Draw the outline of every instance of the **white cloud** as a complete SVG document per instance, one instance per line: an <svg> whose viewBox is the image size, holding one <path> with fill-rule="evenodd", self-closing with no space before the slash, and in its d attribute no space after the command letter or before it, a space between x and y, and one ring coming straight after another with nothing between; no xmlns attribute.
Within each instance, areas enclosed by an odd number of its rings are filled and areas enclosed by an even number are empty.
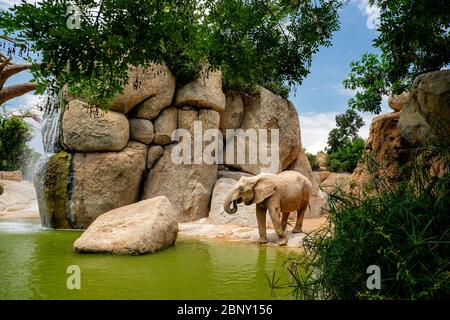
<svg viewBox="0 0 450 320"><path fill-rule="evenodd" d="M344 88L345 87L341 84L337 84L339 85L334 85L333 87L340 95L348 97L353 97L356 95L357 91L357 90L350 89Z"/></svg>
<svg viewBox="0 0 450 320"><path fill-rule="evenodd" d="M377 29L377 28L379 24L380 14L380 9L379 7L370 5L369 1L367 0L351 0L358 4L357 5L359 10L361 11L363 15L367 17L366 24L368 29L373 30Z"/></svg>
<svg viewBox="0 0 450 320"><path fill-rule="evenodd" d="M335 118L338 112L333 111L327 112L315 113L311 112L300 115L300 120L302 144L307 151L314 154L324 149L327 144L328 133L335 127ZM373 114L362 114L365 125L359 130L358 134L365 139L367 139L371 122L374 116Z"/></svg>
<svg viewBox="0 0 450 320"><path fill-rule="evenodd" d="M39 107L45 103L45 96L41 95L35 95L31 93L28 93L15 99L20 102L13 106L7 108L7 112L14 114L19 114L24 112L29 111L36 115L41 121L43 117L43 111ZM25 121L30 126L32 135L31 139L28 142L28 146L38 152L43 153L42 135L41 132L42 126L42 122L30 118L26 118Z"/></svg>

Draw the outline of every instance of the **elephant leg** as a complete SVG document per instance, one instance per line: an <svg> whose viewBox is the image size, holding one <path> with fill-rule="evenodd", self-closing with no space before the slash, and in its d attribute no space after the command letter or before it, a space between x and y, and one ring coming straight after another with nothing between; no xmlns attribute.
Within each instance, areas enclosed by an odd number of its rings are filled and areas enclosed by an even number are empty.
<svg viewBox="0 0 450 320"><path fill-rule="evenodd" d="M297 217L296 224L293 230L291 231L294 233L303 233L302 226L307 205L305 205L297 209Z"/></svg>
<svg viewBox="0 0 450 320"><path fill-rule="evenodd" d="M266 232L266 208L263 208L258 205L256 207L256 219L257 217L259 235L258 244L264 244L268 242Z"/></svg>
<svg viewBox="0 0 450 320"><path fill-rule="evenodd" d="M287 226L288 220L290 213L291 212L286 212L282 213L282 220L281 222L282 230L285 231Z"/></svg>
<svg viewBox="0 0 450 320"><path fill-rule="evenodd" d="M283 231L281 224L281 213L279 208L269 208L269 214L271 218L274 228L279 240L278 239L278 243L281 247L282 246L287 244L287 239Z"/></svg>

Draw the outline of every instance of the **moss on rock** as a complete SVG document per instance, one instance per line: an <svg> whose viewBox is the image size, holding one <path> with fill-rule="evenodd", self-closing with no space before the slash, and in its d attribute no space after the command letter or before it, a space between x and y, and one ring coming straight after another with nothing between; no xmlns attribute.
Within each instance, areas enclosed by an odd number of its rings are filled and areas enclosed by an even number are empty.
<svg viewBox="0 0 450 320"><path fill-rule="evenodd" d="M72 155L64 151L61 151L50 157L37 176L35 183L37 193L42 224L45 227L61 229L71 228L71 225L68 220L67 215L67 208L66 204L68 197L68 185Z"/></svg>

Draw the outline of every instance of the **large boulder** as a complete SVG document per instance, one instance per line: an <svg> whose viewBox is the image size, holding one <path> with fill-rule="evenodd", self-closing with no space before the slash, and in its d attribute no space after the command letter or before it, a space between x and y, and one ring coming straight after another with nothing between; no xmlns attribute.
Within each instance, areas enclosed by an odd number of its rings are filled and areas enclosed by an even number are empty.
<svg viewBox="0 0 450 320"><path fill-rule="evenodd" d="M121 151L126 145L129 138L129 124L127 119L123 114L112 111L105 112L97 110L90 109L87 104L78 100L73 100L68 103L65 109L62 119L62 124L63 144L65 148L71 151L84 152L107 151Z"/></svg>
<svg viewBox="0 0 450 320"><path fill-rule="evenodd" d="M226 129L235 129L239 128L244 114L244 101L240 93L235 91L226 91L225 93L226 99L226 103L225 110L220 112L220 125L219 127L224 137L225 137L226 133Z"/></svg>
<svg viewBox="0 0 450 320"><path fill-rule="evenodd" d="M166 197L157 197L112 210L99 216L79 238L75 241L73 246L75 251L81 253L109 253L121 255L137 255L156 252L174 244L176 240L178 232L178 225L176 212Z"/></svg>
<svg viewBox="0 0 450 320"><path fill-rule="evenodd" d="M60 152L49 157L43 156L38 166L34 182L42 226L48 228L63 229L72 228L67 216L67 209L66 205L69 194L68 184L70 172L70 167L72 155L61 150Z"/></svg>
<svg viewBox="0 0 450 320"><path fill-rule="evenodd" d="M225 108L225 104L226 100L225 95L222 90L222 76L220 71L211 71L206 66L200 73L199 77L195 80L188 83L176 91L175 98L175 106L191 105L200 108L210 108L216 111L223 111Z"/></svg>
<svg viewBox="0 0 450 320"><path fill-rule="evenodd" d="M179 222L196 220L208 216L209 207L212 190L217 177L218 168L218 164L209 164L203 163L199 164L175 163L171 156L173 151L179 144L172 144L165 147L163 156L154 164L147 177L143 193L143 199L146 199L162 195L166 196L170 201L179 215ZM179 128L189 130L193 138L194 122L200 120L203 130L212 129L218 129L219 123L219 114L215 111L209 109L193 110L181 110L180 108L178 118Z"/></svg>
<svg viewBox="0 0 450 320"><path fill-rule="evenodd" d="M279 129L279 168L271 171L280 172L285 169L296 159L298 154L301 149L300 132L299 120L297 112L295 108L291 102L261 87L259 94L246 104L245 111L240 128L244 130L255 129L258 134L258 129L268 129L267 139L270 139L271 133L271 129ZM252 174L258 174L268 169L271 166L262 164L259 157L257 164L250 164L248 160L243 164L236 163L236 153L235 155L235 163L230 163L226 162L227 165ZM246 139L245 148L246 159L248 159L249 143ZM268 155L270 156L271 142L267 142Z"/></svg>
<svg viewBox="0 0 450 320"><path fill-rule="evenodd" d="M151 121L144 119L132 118L134 119L129 119L130 131L130 139L135 141L144 143L145 144L149 144L153 141L154 137L154 127Z"/></svg>
<svg viewBox="0 0 450 320"><path fill-rule="evenodd" d="M247 206L242 203L238 204L238 211L234 214L228 214L224 211L223 206L224 200L230 191L238 181L230 178L220 178L215 183L212 195L209 217L210 221L216 224L232 224L250 227L257 227L256 212L256 205L254 204Z"/></svg>
<svg viewBox="0 0 450 320"><path fill-rule="evenodd" d="M171 137L172 133L177 127L177 115L178 113L176 107L170 107L163 110L156 119L154 123L155 130L155 134L154 143L160 145L165 145L171 143Z"/></svg>
<svg viewBox="0 0 450 320"><path fill-rule="evenodd" d="M403 112L394 112L381 115L373 118L370 128L369 136L365 146L365 150L373 160L370 165L364 162L359 163L353 173L351 179L355 181L358 185L363 185L370 181L371 172L379 172L378 176L383 176L393 183L399 181L401 177L400 167L408 162L410 157L410 151L408 142L402 137L397 127L400 116Z"/></svg>
<svg viewBox="0 0 450 320"><path fill-rule="evenodd" d="M339 190L346 192L349 190L350 185L352 177L352 174L346 173L340 173L332 172L328 174L327 178L322 181L321 184L321 189L328 194L331 194Z"/></svg>
<svg viewBox="0 0 450 320"><path fill-rule="evenodd" d="M447 135L450 131L450 70L441 70L420 75L415 80L410 93L410 98L403 110L398 121L398 128L402 137L404 138L414 147L427 143L431 143L439 139L440 136Z"/></svg>
<svg viewBox="0 0 450 320"><path fill-rule="evenodd" d="M146 165L146 160L147 146L137 142L129 142L126 148L120 152L88 153L75 153L73 157L72 166L73 173L71 182L72 190L69 202L69 215L72 225L76 228L86 228L100 215L106 212L138 201L143 175Z"/></svg>
<svg viewBox="0 0 450 320"><path fill-rule="evenodd" d="M25 181L0 180L0 219L39 219L39 211L35 188L32 182Z"/></svg>
<svg viewBox="0 0 450 320"><path fill-rule="evenodd" d="M164 148L164 154L153 166L146 179L143 194L143 199L164 195L169 199L178 214L179 222L191 221L200 219L208 216L209 206L212 190L217 177L217 165L197 164L175 164L172 160L171 154L175 145L170 145Z"/></svg>
<svg viewBox="0 0 450 320"><path fill-rule="evenodd" d="M148 68L136 67L130 67L128 71L129 80L122 93L115 97L110 106L110 110L116 111L126 114L135 107L139 105L135 111L134 116L140 118L152 119L157 116L162 109L170 105L172 101L175 89L175 78L164 63L162 64L151 64Z"/></svg>

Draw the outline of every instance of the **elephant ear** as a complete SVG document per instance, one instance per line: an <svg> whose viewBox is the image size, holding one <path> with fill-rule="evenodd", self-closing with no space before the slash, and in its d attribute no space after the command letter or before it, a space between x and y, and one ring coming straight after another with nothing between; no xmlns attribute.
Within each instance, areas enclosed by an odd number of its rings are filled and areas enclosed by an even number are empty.
<svg viewBox="0 0 450 320"><path fill-rule="evenodd" d="M253 189L254 193L253 203L257 204L263 201L267 198L274 194L276 186L273 182L268 179L260 179L260 180L256 182Z"/></svg>

